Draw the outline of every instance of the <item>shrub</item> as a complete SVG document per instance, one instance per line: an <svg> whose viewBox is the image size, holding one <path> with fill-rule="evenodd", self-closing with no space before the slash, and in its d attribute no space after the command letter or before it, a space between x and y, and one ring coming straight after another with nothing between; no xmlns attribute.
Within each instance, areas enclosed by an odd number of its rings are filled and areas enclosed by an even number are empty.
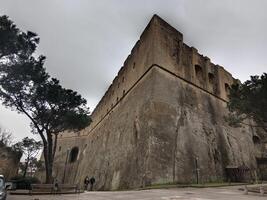
<svg viewBox="0 0 267 200"><path fill-rule="evenodd" d="M35 184L40 183L40 180L38 178L34 177L26 177L20 176L16 176L12 178L11 177L11 182L15 185L15 189L23 189L30 190L31 188L31 184Z"/></svg>

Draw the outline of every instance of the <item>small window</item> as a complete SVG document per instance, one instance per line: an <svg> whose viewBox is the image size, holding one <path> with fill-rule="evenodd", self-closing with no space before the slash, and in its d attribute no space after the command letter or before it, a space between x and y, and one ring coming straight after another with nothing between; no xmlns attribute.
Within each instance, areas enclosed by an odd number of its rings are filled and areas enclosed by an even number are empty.
<svg viewBox="0 0 267 200"><path fill-rule="evenodd" d="M123 95L125 95L125 90L123 90Z"/></svg>
<svg viewBox="0 0 267 200"><path fill-rule="evenodd" d="M208 73L209 83L213 85L214 83L214 74L210 73Z"/></svg>
<svg viewBox="0 0 267 200"><path fill-rule="evenodd" d="M125 78L123 76L122 78L122 82L124 82Z"/></svg>
<svg viewBox="0 0 267 200"><path fill-rule="evenodd" d="M225 91L228 96L230 93L230 88L229 84L225 83Z"/></svg>
<svg viewBox="0 0 267 200"><path fill-rule="evenodd" d="M70 152L69 162L72 163L76 161L77 161L79 150L79 148L77 147L73 147Z"/></svg>
<svg viewBox="0 0 267 200"><path fill-rule="evenodd" d="M116 101L118 102L119 101L119 97L117 97Z"/></svg>
<svg viewBox="0 0 267 200"><path fill-rule="evenodd" d="M118 82L118 89L120 86L120 82Z"/></svg>
<svg viewBox="0 0 267 200"><path fill-rule="evenodd" d="M133 64L133 69L135 69L135 61Z"/></svg>
<svg viewBox="0 0 267 200"><path fill-rule="evenodd" d="M203 71L201 66L197 65L195 65L195 73L196 77L200 84L202 84L203 80Z"/></svg>
<svg viewBox="0 0 267 200"><path fill-rule="evenodd" d="M61 146L59 146L58 151L61 151Z"/></svg>

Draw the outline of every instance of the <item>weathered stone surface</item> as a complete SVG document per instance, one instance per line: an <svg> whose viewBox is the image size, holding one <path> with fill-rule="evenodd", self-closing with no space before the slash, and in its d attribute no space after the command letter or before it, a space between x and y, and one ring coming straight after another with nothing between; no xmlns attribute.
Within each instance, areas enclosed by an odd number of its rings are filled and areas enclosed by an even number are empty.
<svg viewBox="0 0 267 200"><path fill-rule="evenodd" d="M158 17L154 16L131 52L117 76L95 109L92 114L93 124L78 133L64 133L60 134L54 167L54 175L60 181L82 184L86 175L96 177L96 189L105 189L109 190L123 188L130 188L159 183L176 182L196 182L196 161L199 169L199 181L206 182L226 179L225 166L246 166L252 169L256 169L255 146L252 140L255 130L248 127L234 128L227 125L223 118L227 112L226 105L229 86L235 81L230 74L221 67L210 62L208 58L199 54L196 49L183 43L183 35ZM70 157L73 157L71 149L78 146L79 152L74 162L70 162ZM66 174L64 179L64 170Z"/></svg>
<svg viewBox="0 0 267 200"><path fill-rule="evenodd" d="M7 180L17 175L19 164L19 160L20 162L21 155L12 151L9 147L7 147L0 145L0 174L4 175Z"/></svg>

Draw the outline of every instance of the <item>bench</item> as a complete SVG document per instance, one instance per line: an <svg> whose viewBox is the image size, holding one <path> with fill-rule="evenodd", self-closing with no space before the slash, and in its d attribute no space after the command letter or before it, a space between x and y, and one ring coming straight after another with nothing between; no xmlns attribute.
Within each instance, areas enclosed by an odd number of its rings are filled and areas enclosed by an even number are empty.
<svg viewBox="0 0 267 200"><path fill-rule="evenodd" d="M78 191L78 185L74 184L59 184L58 190L55 190L54 185L55 184L32 184L31 186L30 195L37 194L60 194L65 193L63 194L72 193L77 193Z"/></svg>
<svg viewBox="0 0 267 200"><path fill-rule="evenodd" d="M76 184L59 184L59 191L63 192L66 193L64 192L69 193L67 192L75 193L79 192L78 187L78 185Z"/></svg>
<svg viewBox="0 0 267 200"><path fill-rule="evenodd" d="M264 185L260 186L253 186L245 187L245 189L246 193L250 192L254 193L258 193L263 194L261 195L267 194L267 185Z"/></svg>
<svg viewBox="0 0 267 200"><path fill-rule="evenodd" d="M31 190L29 191L31 195L33 194L37 194L35 193L40 194L38 193L45 194L52 194L54 190L54 185L52 184L31 184Z"/></svg>

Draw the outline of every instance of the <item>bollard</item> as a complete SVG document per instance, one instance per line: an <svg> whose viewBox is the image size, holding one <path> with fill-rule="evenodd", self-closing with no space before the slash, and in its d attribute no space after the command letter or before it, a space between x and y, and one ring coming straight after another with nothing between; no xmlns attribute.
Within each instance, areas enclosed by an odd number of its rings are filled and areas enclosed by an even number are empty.
<svg viewBox="0 0 267 200"><path fill-rule="evenodd" d="M260 193L263 197L264 195L264 187L262 186L260 186Z"/></svg>
<svg viewBox="0 0 267 200"><path fill-rule="evenodd" d="M248 193L248 189L246 184L244 187L244 194L247 195Z"/></svg>

